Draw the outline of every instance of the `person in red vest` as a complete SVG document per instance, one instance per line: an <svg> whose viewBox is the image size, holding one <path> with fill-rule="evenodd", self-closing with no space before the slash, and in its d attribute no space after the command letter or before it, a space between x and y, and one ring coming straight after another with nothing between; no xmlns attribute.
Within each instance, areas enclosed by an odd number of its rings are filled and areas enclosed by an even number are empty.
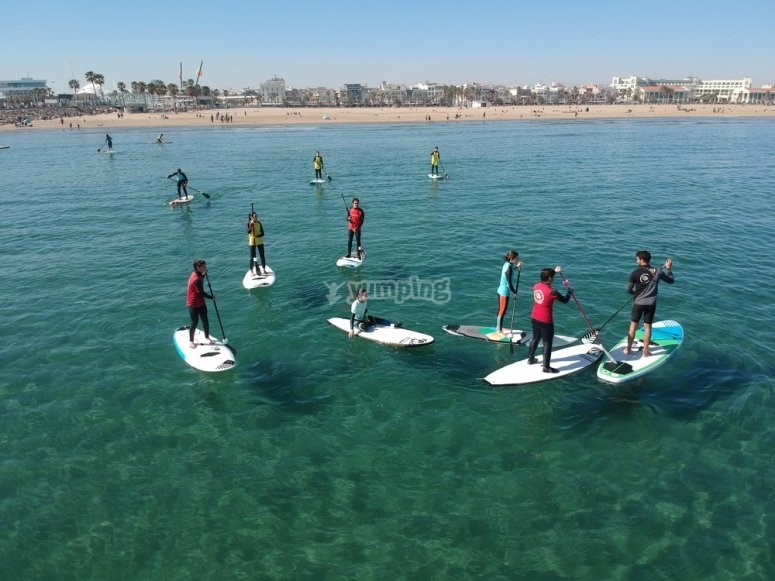
<svg viewBox="0 0 775 581"><path fill-rule="evenodd" d="M362 252L361 235L361 229L365 219L365 213L360 206L359 198L356 197L352 199L352 206L348 210L347 218L348 224L348 241L347 258L351 257L353 237L356 237L357 249L357 258L361 259Z"/></svg>
<svg viewBox="0 0 775 581"><path fill-rule="evenodd" d="M572 289L568 288L567 294L563 295L551 287L556 273L562 271L559 265L555 269L549 268L542 269L540 275L540 281L533 286L533 292L534 304L531 317L533 336L529 346L528 361L529 366L537 362L535 355L539 342L543 342L543 373L558 373L557 369L550 366L554 332L553 311L553 303L557 300L566 304L570 299L573 293Z"/></svg>
<svg viewBox="0 0 775 581"><path fill-rule="evenodd" d="M195 348L194 336L199 320L202 320L204 335L211 345L216 342L209 336L209 322L205 298L215 300L214 295L208 294L204 289L203 281L207 273L206 261L202 259L195 259L193 262L193 271L189 278L187 286L187 304L190 316L189 337L190 341L189 348Z"/></svg>

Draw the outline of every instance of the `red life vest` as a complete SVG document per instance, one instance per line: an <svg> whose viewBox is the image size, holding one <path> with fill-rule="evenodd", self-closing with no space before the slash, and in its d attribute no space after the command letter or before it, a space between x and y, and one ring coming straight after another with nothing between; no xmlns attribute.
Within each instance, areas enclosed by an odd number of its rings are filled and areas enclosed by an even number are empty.
<svg viewBox="0 0 775 581"><path fill-rule="evenodd" d="M356 231L360 229L364 221L365 213L361 208L350 208L348 212L349 216L348 229L354 231Z"/></svg>

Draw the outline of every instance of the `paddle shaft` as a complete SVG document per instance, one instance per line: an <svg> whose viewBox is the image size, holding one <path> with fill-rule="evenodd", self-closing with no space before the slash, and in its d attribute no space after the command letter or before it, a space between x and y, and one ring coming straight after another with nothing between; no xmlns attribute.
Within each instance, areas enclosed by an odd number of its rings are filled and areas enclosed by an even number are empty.
<svg viewBox="0 0 775 581"><path fill-rule="evenodd" d="M603 346L597 331L591 323L582 306L576 296L574 291L570 293L579 311L595 337L597 344L606 355L612 362L619 363ZM563 272L561 270L559 273L565 283L567 280Z"/></svg>
<svg viewBox="0 0 775 581"><path fill-rule="evenodd" d="M219 312L219 310L217 306L217 302L214 297L214 293L210 282L209 275L205 274L206 279L208 284L208 288L213 299L212 300L214 305L222 336L223 336L223 343L226 344L228 343Z"/></svg>
<svg viewBox="0 0 775 581"><path fill-rule="evenodd" d="M514 346L513 340L514 326L516 307L517 297L517 293L519 285L521 273L521 267L519 267L518 270L517 280L515 285L514 302L512 309L512 316L511 320L510 329L512 335L512 339L510 342L510 354L514 355L513 354L514 350L513 344Z"/></svg>
<svg viewBox="0 0 775 581"><path fill-rule="evenodd" d="M186 185L186 187L191 189L196 192L199 193L207 199L210 199L211 195L207 193L199 190L189 185ZM166 178L172 180L172 177L168 176Z"/></svg>
<svg viewBox="0 0 775 581"><path fill-rule="evenodd" d="M102 145L99 147L97 151L100 152L101 152L102 148L107 144L107 138L106 138Z"/></svg>

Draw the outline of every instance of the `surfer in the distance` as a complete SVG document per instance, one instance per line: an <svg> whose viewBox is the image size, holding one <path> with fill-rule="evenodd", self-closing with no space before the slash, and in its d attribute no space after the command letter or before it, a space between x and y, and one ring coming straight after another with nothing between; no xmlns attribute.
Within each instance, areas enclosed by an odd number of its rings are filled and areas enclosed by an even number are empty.
<svg viewBox="0 0 775 581"><path fill-rule="evenodd" d="M643 317L643 324L644 328L642 357L650 356L649 349L653 322L655 314L658 291L658 285L661 280L669 284L674 283L674 277L672 271L672 259L668 257L663 267L659 269L650 266L651 255L649 251L642 250L635 253L635 259L639 267L630 274L627 292L634 296L626 347L624 353L629 354L632 350L632 346L641 316Z"/></svg>
<svg viewBox="0 0 775 581"><path fill-rule="evenodd" d="M504 317L508 311L509 299L510 295L513 295L516 301L518 290L513 282L515 270L521 270L523 263L519 261L519 253L515 250L511 248L503 257L504 263L501 270L500 282L497 290L498 300L498 308L495 331L496 334L503 336L502 326Z"/></svg>
<svg viewBox="0 0 775 581"><path fill-rule="evenodd" d="M556 273L562 271L562 266L542 269L540 273L540 281L533 286L533 295L534 303L531 317L533 338L530 343L527 363L531 365L537 362L535 355L539 343L543 341L543 373L558 373L558 369L550 367L554 333L553 310L553 303L557 300L563 303L568 303L574 291L569 287L569 283L566 279L564 283L568 290L564 296L551 287Z"/></svg>
<svg viewBox="0 0 775 581"><path fill-rule="evenodd" d="M360 206L359 198L355 197L351 201L351 206L348 210L347 214L348 230L348 246L346 258L350 258L352 253L352 247L353 239L355 236L357 247L356 257L361 260L362 253L361 232L362 226L365 220L365 212Z"/></svg>
<svg viewBox="0 0 775 581"><path fill-rule="evenodd" d="M179 168L174 172L166 177L169 179L175 177L177 184L177 195L179 199L188 197L187 188L188 179L185 173ZM181 196L181 191L183 192L183 196Z"/></svg>
<svg viewBox="0 0 775 581"><path fill-rule="evenodd" d="M211 345L216 342L209 336L209 321L205 299L215 300L214 295L208 294L204 289L203 281L207 273L206 261L202 259L195 259L193 262L193 271L189 278L187 286L187 305L190 317L189 336L189 347L193 348L197 347L194 341L195 332L199 321L201 318L205 337Z"/></svg>

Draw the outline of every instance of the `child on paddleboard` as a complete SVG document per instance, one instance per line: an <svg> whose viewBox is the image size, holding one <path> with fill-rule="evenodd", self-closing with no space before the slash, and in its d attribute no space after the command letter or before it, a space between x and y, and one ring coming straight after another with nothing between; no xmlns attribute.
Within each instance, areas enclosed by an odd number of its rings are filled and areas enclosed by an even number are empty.
<svg viewBox="0 0 775 581"><path fill-rule="evenodd" d="M500 281L497 291L498 299L498 309L495 332L496 334L503 335L502 326L504 317L508 309L509 297L512 293L516 301L518 291L513 282L513 274L515 269L521 270L523 263L519 261L519 253L513 249L507 252L503 257L504 263L502 267Z"/></svg>

